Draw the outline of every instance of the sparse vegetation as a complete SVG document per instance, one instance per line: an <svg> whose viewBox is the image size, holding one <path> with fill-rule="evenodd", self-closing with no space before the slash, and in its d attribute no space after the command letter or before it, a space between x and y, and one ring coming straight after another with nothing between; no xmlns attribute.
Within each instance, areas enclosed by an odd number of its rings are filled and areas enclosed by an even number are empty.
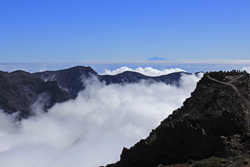
<svg viewBox="0 0 250 167"><path fill-rule="evenodd" d="M221 167L222 164L225 164L225 160L227 163L227 160L225 159L212 156L213 157L211 157L207 159L202 159L204 160L194 162L193 167Z"/></svg>
<svg viewBox="0 0 250 167"><path fill-rule="evenodd" d="M189 113L188 115L187 113L183 115L182 118L185 119L189 118Z"/></svg>
<svg viewBox="0 0 250 167"><path fill-rule="evenodd" d="M243 164L246 165L249 163L249 159L248 158L243 160Z"/></svg>
<svg viewBox="0 0 250 167"><path fill-rule="evenodd" d="M238 155L238 156L233 157L229 160L233 162L239 159L240 158L242 158L242 155Z"/></svg>
<svg viewBox="0 0 250 167"><path fill-rule="evenodd" d="M153 135L149 136L146 140L147 144L150 144L154 142L154 141L157 137L155 133Z"/></svg>
<svg viewBox="0 0 250 167"><path fill-rule="evenodd" d="M221 167L221 166L230 164L230 163L234 162L239 159L241 159L244 157L241 155L237 155L239 156L231 157L227 159L216 157L213 156L207 159L205 159L198 161L194 162L193 167ZM243 160L243 164L248 164L249 160L248 158Z"/></svg>

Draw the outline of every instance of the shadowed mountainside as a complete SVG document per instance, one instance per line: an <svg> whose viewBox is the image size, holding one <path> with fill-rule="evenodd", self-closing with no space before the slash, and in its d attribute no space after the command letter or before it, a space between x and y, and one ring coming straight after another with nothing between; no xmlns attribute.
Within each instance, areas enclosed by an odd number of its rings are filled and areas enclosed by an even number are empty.
<svg viewBox="0 0 250 167"><path fill-rule="evenodd" d="M185 163L191 160L199 160L213 156L227 158L231 156L243 155L247 153L250 148L250 131L249 127L250 97L250 78L248 73L239 71L223 72L218 72L205 73L203 77L197 84L197 86L190 98L186 99L182 107L176 110L164 120L161 123L157 128L153 130L147 138L141 140L129 149L124 148L120 157L120 161L114 164L107 165L107 167L154 167L175 164Z"/></svg>
<svg viewBox="0 0 250 167"><path fill-rule="evenodd" d="M0 108L6 112L11 114L20 111L20 118L26 118L32 114L31 111L32 104L39 102L43 107L45 111L53 106L55 103L67 101L67 100L76 98L78 92L85 88L85 82L93 76L97 78L101 82L107 84L122 84L137 83L142 80L146 80L149 84L153 82L163 82L167 84L174 84L178 86L180 77L183 72L175 73L170 74L157 77L152 77L146 76L142 74L134 72L125 72L115 75L99 75L90 67L77 66L71 68L62 70L54 71L49 71L34 73L33 74L20 70L9 73L7 72L0 71Z"/></svg>
<svg viewBox="0 0 250 167"><path fill-rule="evenodd" d="M4 72L0 72L0 106L5 112L9 113L13 113L17 111L21 111L21 117L27 117L30 113L30 109L31 105L37 101L39 97L46 96L45 107L50 107L56 102L62 102L67 100L70 98L67 92L61 89L55 81L44 82L39 78L34 75L27 72L21 71L16 71L11 73Z"/></svg>

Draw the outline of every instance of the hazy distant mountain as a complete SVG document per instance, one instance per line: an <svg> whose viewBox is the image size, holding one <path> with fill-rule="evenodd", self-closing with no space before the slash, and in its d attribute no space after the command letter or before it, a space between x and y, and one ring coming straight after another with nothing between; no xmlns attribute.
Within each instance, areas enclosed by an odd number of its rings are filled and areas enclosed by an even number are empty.
<svg viewBox="0 0 250 167"><path fill-rule="evenodd" d="M146 60L168 60L164 58L160 58L155 56L153 57L152 57Z"/></svg>

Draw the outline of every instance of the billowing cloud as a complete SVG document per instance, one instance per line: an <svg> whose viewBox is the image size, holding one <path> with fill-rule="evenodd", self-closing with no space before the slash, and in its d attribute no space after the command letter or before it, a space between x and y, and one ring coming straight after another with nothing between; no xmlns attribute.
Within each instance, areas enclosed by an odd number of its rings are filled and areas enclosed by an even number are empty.
<svg viewBox="0 0 250 167"><path fill-rule="evenodd" d="M143 80L138 84L130 84L124 85L112 84L107 86L99 82L93 77L86 85L86 89L79 93L78 97L74 100L70 100L61 104L57 104L46 113L42 112L38 105L33 107L35 116L19 122L15 122L13 115L7 115L0 111L0 162L1 166L16 167L66 167L70 166L77 167L95 167L118 161L123 147L131 147L142 138L147 137L151 130L159 125L161 121L169 115L174 110L180 107L185 99L190 96L201 76L187 75L181 76L181 86L179 87L157 83L149 84Z"/></svg>
<svg viewBox="0 0 250 167"><path fill-rule="evenodd" d="M250 73L250 66L246 66L242 67L241 71L245 70L246 71L249 73Z"/></svg>
<svg viewBox="0 0 250 167"><path fill-rule="evenodd" d="M104 73L100 74L103 75L114 75L127 71L132 71L136 72L149 76L157 76L166 75L174 72L178 72L185 71L179 68L163 69L161 70L155 69L151 67L144 67L146 68L139 67L134 70L130 68L124 66L124 67L119 68L114 70L113 71L109 70L106 69Z"/></svg>

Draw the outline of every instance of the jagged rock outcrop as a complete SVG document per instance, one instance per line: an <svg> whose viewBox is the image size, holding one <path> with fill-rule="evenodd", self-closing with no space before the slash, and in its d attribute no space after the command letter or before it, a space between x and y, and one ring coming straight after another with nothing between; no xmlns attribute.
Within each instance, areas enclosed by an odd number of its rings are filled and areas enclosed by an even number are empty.
<svg viewBox="0 0 250 167"><path fill-rule="evenodd" d="M67 100L76 98L78 93L85 88L85 81L94 76L101 82L107 84L122 84L137 83L142 80L146 80L149 84L152 82L163 82L167 84L174 84L178 86L179 82L182 72L165 75L157 77L151 77L143 75L139 73L133 72L124 72L120 74L114 75L99 75L90 67L77 66L71 68L62 70L54 71L49 71L34 73L33 74L20 70L9 73L0 71L0 109L2 109L6 112L11 114L15 112L20 111L20 118L26 118L33 113L31 113L31 105L38 101L42 104L45 111L53 106L55 103L67 101Z"/></svg>
<svg viewBox="0 0 250 167"><path fill-rule="evenodd" d="M248 73L239 71L223 72L217 72L205 73L202 79L198 82L195 90L191 95L184 103L182 107L176 110L164 120L161 123L157 128L153 130L147 138L140 141L130 148L131 149L124 148L120 157L120 161L114 164L111 164L106 167L155 167L160 164L164 165L171 164L184 163L191 159L194 160L198 160L213 156L226 157L244 154L250 147L249 113L250 111L250 78Z"/></svg>
<svg viewBox="0 0 250 167"><path fill-rule="evenodd" d="M80 90L84 89L84 86L83 81L89 78L94 75L97 76L99 75L90 67L77 66L67 69L66 69L55 71L49 71L34 73L33 75L37 77L42 79L44 81L56 81L60 87L62 89L66 90L72 98L75 98L79 92Z"/></svg>
<svg viewBox="0 0 250 167"><path fill-rule="evenodd" d="M69 99L68 93L60 88L56 81L49 81L45 82L39 78L27 72L19 71L21 70L10 73L4 72L0 72L0 107L6 112L10 114L17 111L20 111L20 117L26 118L30 113L30 108L32 104L36 102L40 95L45 94L48 102L46 103L44 108L50 107L57 102L65 101Z"/></svg>

